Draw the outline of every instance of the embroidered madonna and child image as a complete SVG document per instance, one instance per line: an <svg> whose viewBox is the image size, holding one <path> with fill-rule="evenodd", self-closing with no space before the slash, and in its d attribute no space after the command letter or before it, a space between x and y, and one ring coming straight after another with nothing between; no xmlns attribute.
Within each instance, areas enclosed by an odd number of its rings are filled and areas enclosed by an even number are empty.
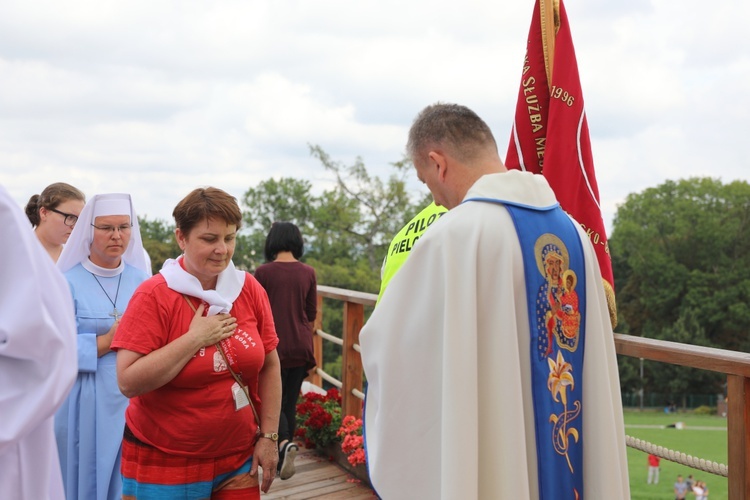
<svg viewBox="0 0 750 500"><path fill-rule="evenodd" d="M545 459L565 460L567 467L548 469L570 473L559 481L573 488L574 498L578 498L582 487L581 471L582 461L581 424L582 403L580 389L576 388L576 376L583 367L583 351L579 351L582 315L579 306L580 302L576 287L580 270L572 268L568 249L561 239L546 232L538 238L534 245L534 257L541 281L536 298L536 345L537 359L533 368L535 381L542 382L546 376L546 392L543 383L534 383L535 418L537 423L539 449L545 449ZM547 428L549 432L544 436L541 430Z"/></svg>

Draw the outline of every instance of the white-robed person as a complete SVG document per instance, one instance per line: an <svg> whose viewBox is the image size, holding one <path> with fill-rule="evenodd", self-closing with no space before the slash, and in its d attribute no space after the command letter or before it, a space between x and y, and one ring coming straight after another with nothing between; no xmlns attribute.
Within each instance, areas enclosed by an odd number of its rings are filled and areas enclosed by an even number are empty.
<svg viewBox="0 0 750 500"><path fill-rule="evenodd" d="M151 273L143 247L136 214L130 194L113 193L96 195L87 202L57 264L67 279L73 298L77 330L78 376L70 395L55 417L55 430L67 499L115 500L122 497L122 485L120 468L121 448L128 399L119 391L116 374L116 355L110 348L114 333L134 291Z"/></svg>
<svg viewBox="0 0 750 500"><path fill-rule="evenodd" d="M0 187L0 266L0 499L34 500L40 499L63 500L64 495L53 429L53 415L63 402L75 380L75 326L69 289L61 273L56 269L30 228L28 221L4 188Z"/></svg>
<svg viewBox="0 0 750 500"><path fill-rule="evenodd" d="M629 498L625 437L614 339L598 263L592 246L579 225L562 211L544 176L505 169L488 125L467 107L437 103L420 112L411 127L407 149L419 179L429 187L436 203L449 209L415 244L407 260L393 278L359 337L368 384L364 434L370 479L379 496L388 499L448 499ZM576 300L561 280L568 270L577 275Z"/></svg>

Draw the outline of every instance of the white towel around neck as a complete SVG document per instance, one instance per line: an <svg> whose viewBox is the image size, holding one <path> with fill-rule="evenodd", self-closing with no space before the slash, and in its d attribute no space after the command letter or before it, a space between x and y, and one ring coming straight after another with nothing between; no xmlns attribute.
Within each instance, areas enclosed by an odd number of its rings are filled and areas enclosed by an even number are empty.
<svg viewBox="0 0 750 500"><path fill-rule="evenodd" d="M204 290L197 277L187 272L180 263L182 256L177 259L167 259L160 271L166 282L168 287L176 292L199 298L209 304L208 316L223 313L230 313L233 303L239 295L244 285L245 275L244 271L237 270L231 261L225 270L218 275L217 282L215 290Z"/></svg>

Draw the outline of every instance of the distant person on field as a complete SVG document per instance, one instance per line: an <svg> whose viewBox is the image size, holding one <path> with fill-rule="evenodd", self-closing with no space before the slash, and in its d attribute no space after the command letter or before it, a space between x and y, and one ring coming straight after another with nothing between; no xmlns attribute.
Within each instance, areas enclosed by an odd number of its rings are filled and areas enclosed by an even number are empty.
<svg viewBox="0 0 750 500"><path fill-rule="evenodd" d="M674 484L674 488L675 500L682 500L686 498L689 488L688 483L684 480L682 475L678 475L677 480Z"/></svg>
<svg viewBox="0 0 750 500"><path fill-rule="evenodd" d="M649 454L647 458L648 464L648 473L647 484L659 484L659 476L660 468L659 466L660 462L660 458L653 454Z"/></svg>
<svg viewBox="0 0 750 500"><path fill-rule="evenodd" d="M81 212L85 204L85 196L80 190L66 183L59 182L48 185L41 193L31 196L25 208L25 212L34 229L35 235L54 262L57 262L65 244L70 236Z"/></svg>
<svg viewBox="0 0 750 500"><path fill-rule="evenodd" d="M304 242L299 228L291 222L274 222L266 238L264 253L267 262L256 269L254 276L267 292L279 340L277 348L281 365L282 399L279 426L279 452L278 473L282 480L288 479L295 474L294 461L299 448L293 441L296 425L296 407L302 384L308 372L316 365L313 350L313 326L317 312L317 284L315 271L312 267L299 261L304 252Z"/></svg>
<svg viewBox="0 0 750 500"><path fill-rule="evenodd" d="M707 485L705 481L701 481L701 487L703 490L702 500L708 500L709 492L708 486Z"/></svg>
<svg viewBox="0 0 750 500"><path fill-rule="evenodd" d="M706 490L702 481L696 481L694 485L692 486L691 491L695 496L695 500L704 500L706 497Z"/></svg>

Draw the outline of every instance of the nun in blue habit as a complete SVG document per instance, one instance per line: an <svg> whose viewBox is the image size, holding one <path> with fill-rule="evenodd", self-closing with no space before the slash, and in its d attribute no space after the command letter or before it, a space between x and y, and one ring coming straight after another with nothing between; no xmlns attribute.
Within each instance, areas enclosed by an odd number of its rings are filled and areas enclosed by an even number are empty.
<svg viewBox="0 0 750 500"><path fill-rule="evenodd" d="M113 500L121 498L122 490L120 467L121 445L125 422L124 414L129 400L120 393L116 376L116 354L110 350L110 343L130 299L137 287L151 275L150 262L143 247L136 214L129 194L100 194L87 201L57 263L67 280L73 297L77 330L78 375L70 394L55 416L55 433L67 500Z"/></svg>

